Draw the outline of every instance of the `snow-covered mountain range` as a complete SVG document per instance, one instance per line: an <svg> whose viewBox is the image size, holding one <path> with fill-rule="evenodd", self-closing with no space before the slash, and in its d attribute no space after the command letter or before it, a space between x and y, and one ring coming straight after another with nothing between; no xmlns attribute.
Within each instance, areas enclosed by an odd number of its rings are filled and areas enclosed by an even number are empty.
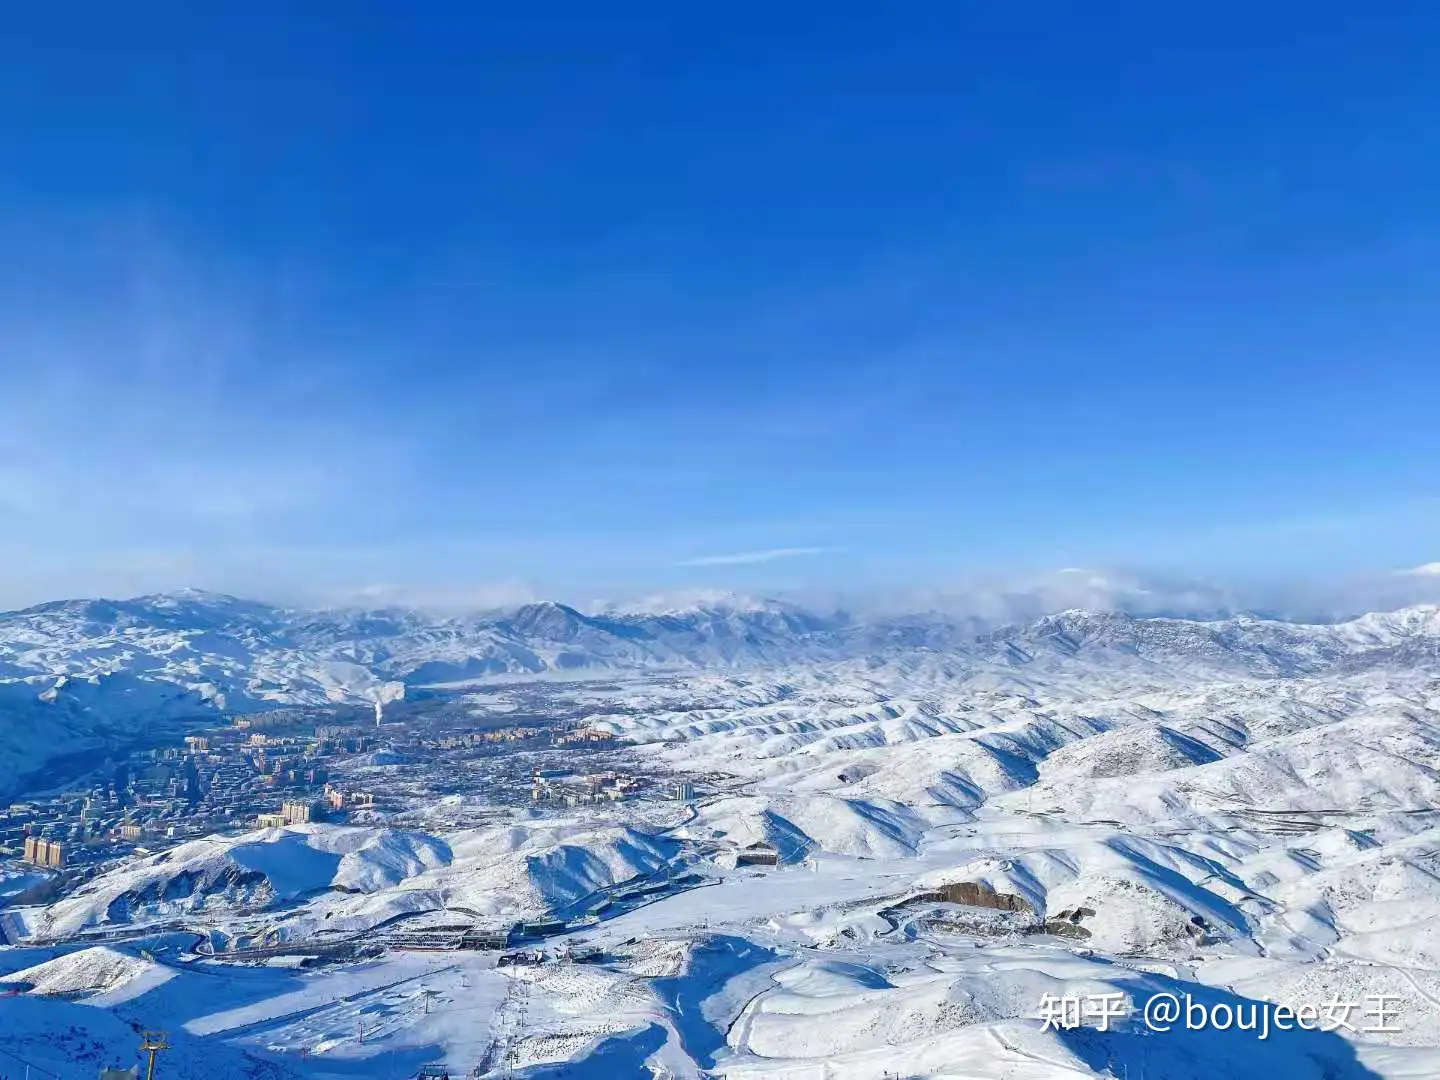
<svg viewBox="0 0 1440 1080"><path fill-rule="evenodd" d="M286 704L373 703L398 699L407 687L492 677L655 670L772 670L857 661L902 665L941 659L956 669L1104 669L1149 667L1279 677L1393 665L1440 665L1440 608L1424 605L1333 624L1305 625L1243 615L1219 621L1068 611L1005 627L934 613L861 618L839 612L820 614L785 602L713 596L677 607L653 602L589 615L553 601L464 616L436 616L406 609L321 611L289 609L196 590L122 600L69 600L0 614L0 774L20 780L55 756L86 748L157 718L254 711Z"/></svg>
<svg viewBox="0 0 1440 1080"><path fill-rule="evenodd" d="M47 1051L43 1033L71 1024L108 1051L130 1036L106 1024L166 1018L188 1073L408 1075L419 1060L444 1060L454 1075L525 1075L787 1077L1134 1076L1417 1080L1435 1076L1440 975L1440 608L1412 607L1319 625L1242 615L1213 620L1070 610L1007 626L933 613L864 617L719 596L587 613L549 602L455 618L404 611L298 611L195 592L125 600L62 602L0 616L0 779L19 780L57 753L100 745L163 716L215 715L291 703L371 703L450 680L468 707L507 713L544 706L620 736L643 774L691 778L708 791L690 806L663 797L592 806L496 807L476 790L414 800L361 821L210 836L120 861L53 903L0 911L0 992L0 1048L69 1080L84 1080L74 1059ZM1047 995L1121 996L1135 1012L1151 994L1189 994L1225 1004L1394 1001L1397 1026L1224 1039L1212 1032L1068 1031L1042 1027L1035 1012ZM501 969L485 953L405 951L460 928L574 916L582 908L605 912L552 945L600 950L600 959ZM240 955L348 940L390 949L376 961L238 972L185 949ZM738 854L759 843L775 853L776 867L740 866ZM524 685L552 674L596 676Z"/></svg>

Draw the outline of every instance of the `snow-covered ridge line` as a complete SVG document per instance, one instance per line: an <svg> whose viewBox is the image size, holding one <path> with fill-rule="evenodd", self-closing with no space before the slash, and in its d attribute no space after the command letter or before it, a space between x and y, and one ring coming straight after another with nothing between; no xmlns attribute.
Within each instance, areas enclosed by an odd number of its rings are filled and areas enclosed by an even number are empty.
<svg viewBox="0 0 1440 1080"><path fill-rule="evenodd" d="M777 601L733 603L649 612L611 610L592 615L552 601L466 616L436 617L409 610L298 610L192 591L123 600L65 600L0 615L0 685L25 698L62 694L57 679L93 681L123 675L142 683L163 682L188 697L185 707L246 711L275 705L384 701L403 687L511 674L646 669L762 669L870 658L890 659L943 654L967 665L997 664L1011 668L1070 659L1109 666L1142 662L1207 666L1262 676L1313 673L1333 666L1425 662L1440 652L1440 608L1423 606L1366 615L1344 623L1309 625L1248 616L1209 621L1069 610L1027 623L993 628L932 613L863 619L840 613L823 615Z"/></svg>
<svg viewBox="0 0 1440 1080"><path fill-rule="evenodd" d="M588 614L554 601L462 616L434 616L411 610L302 610L188 590L123 600L68 600L0 614L0 774L20 779L55 756L99 745L122 728L157 717L254 711L283 705L366 704L395 700L410 686L552 672L603 673L655 670L781 670L847 663L941 664L954 672L1149 669L1276 678L1385 666L1430 667L1440 653L1440 607L1417 606L1328 625L1307 625L1249 616L1209 621L1072 610L1001 628L934 613L864 618L840 612L821 614L784 602L706 595L690 605Z"/></svg>

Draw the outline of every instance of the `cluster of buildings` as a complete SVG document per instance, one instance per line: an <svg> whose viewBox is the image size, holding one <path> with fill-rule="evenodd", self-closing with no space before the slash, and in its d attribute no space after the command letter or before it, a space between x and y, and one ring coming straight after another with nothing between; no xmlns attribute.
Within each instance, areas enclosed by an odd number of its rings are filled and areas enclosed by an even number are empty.
<svg viewBox="0 0 1440 1080"><path fill-rule="evenodd" d="M314 753L325 756L336 755L350 755L368 752L376 747L377 743L375 736L356 732L352 729L335 726L316 727L315 737L309 747Z"/></svg>
<svg viewBox="0 0 1440 1080"><path fill-rule="evenodd" d="M185 838L224 827L228 820L213 804L205 802L197 790L205 782L194 763L174 762L163 766L149 758L114 766L109 778L87 790L15 803L0 812L0 858L21 858L34 865L54 867L89 864L124 853L151 837ZM54 852L64 852L58 861Z"/></svg>
<svg viewBox="0 0 1440 1080"><path fill-rule="evenodd" d="M613 733L588 727L568 728L554 726L518 725L475 731L453 731L437 736L418 735L408 744L400 744L397 748L416 756L428 751L535 749L578 747L605 749L619 745Z"/></svg>
<svg viewBox="0 0 1440 1080"><path fill-rule="evenodd" d="M261 713L257 713L235 718L231 723L235 729L245 731L261 731L277 729L291 729L306 726L318 732L327 727L348 732L353 729L349 726L334 724L336 709L330 706L288 706ZM358 708L352 711L357 720L364 711Z"/></svg>
<svg viewBox="0 0 1440 1080"><path fill-rule="evenodd" d="M326 783L323 794L326 807L332 811L340 811L347 808L362 809L373 809L377 804L376 796L373 792L353 790L347 792L333 785Z"/></svg>
<svg viewBox="0 0 1440 1080"><path fill-rule="evenodd" d="M348 793L328 783L324 787L321 800L301 799L284 801L279 812L262 812L256 816L256 825L261 828L274 828L323 821L331 814L341 812L347 809L373 809L376 805L376 795L372 792L352 791Z"/></svg>
<svg viewBox="0 0 1440 1080"><path fill-rule="evenodd" d="M580 721L549 723L533 716L505 727L474 730L474 715L441 704L386 723L380 734L361 712L347 717L343 708L288 708L233 719L229 725L170 732L171 744L142 749L109 760L91 775L83 788L0 809L0 858L23 859L38 866L75 868L81 876L104 861L136 851L149 852L196 837L254 827L285 827L377 809L403 807L443 794L481 790L502 804L553 803L568 806L614 802L649 794L690 802L696 795L688 781L666 787L615 771L576 775L578 761L594 756L590 769L614 768L613 752L622 745L613 733ZM543 769L559 757L569 768Z"/></svg>
<svg viewBox="0 0 1440 1080"><path fill-rule="evenodd" d="M54 868L63 868L65 864L65 846L59 841L51 841L30 835L24 841L24 861L33 865Z"/></svg>
<svg viewBox="0 0 1440 1080"><path fill-rule="evenodd" d="M374 796L363 792L337 798L331 794L330 767L346 756L374 749L374 736L344 725L313 726L315 716L289 710L236 719L231 726L176 737L176 744L134 751L99 768L83 789L32 799L0 809L0 858L12 858L47 867L83 867L136 850L148 851L163 845L230 829L254 827L258 812L263 823L294 824L318 819L325 812L374 805ZM263 813L279 801L280 813Z"/></svg>
<svg viewBox="0 0 1440 1080"><path fill-rule="evenodd" d="M532 778L531 793L532 802L557 802L567 806L622 801L643 792L652 785L644 779L612 771L580 775L574 775L565 770L550 769L536 772ZM684 802L694 802L697 790L689 780L679 780L665 786L662 793L669 799Z"/></svg>
<svg viewBox="0 0 1440 1080"><path fill-rule="evenodd" d="M286 801L279 812L263 812L257 815L256 824L261 828L277 828L289 825L309 823L323 819L323 812L315 803L307 801Z"/></svg>
<svg viewBox="0 0 1440 1080"><path fill-rule="evenodd" d="M468 732L444 736L427 742L427 746L443 750L472 748L519 742L528 742L541 738L547 734L545 729L538 727L513 726L493 730L477 732Z"/></svg>
<svg viewBox="0 0 1440 1080"><path fill-rule="evenodd" d="M581 727L556 736L553 740L553 745L560 747L583 745L591 745L608 746L615 745L618 741L613 733L600 729L595 728Z"/></svg>
<svg viewBox="0 0 1440 1080"><path fill-rule="evenodd" d="M531 793L533 802L556 801L568 806L623 800L641 791L646 784L641 779L612 772L573 776L553 769L535 773L533 778Z"/></svg>

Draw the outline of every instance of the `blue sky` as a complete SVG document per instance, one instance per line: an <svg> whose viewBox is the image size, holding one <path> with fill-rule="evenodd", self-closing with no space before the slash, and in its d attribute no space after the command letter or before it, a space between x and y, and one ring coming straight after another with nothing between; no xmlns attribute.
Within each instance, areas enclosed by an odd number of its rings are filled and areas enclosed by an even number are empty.
<svg viewBox="0 0 1440 1080"><path fill-rule="evenodd" d="M0 604L192 584L278 598L577 598L703 585L747 590L922 587L982 575L1119 564L1209 574L1353 573L1440 559L1440 124L1440 11L1434 4L1102 5L733 5L704 12L675 6L403 4L156 4L17 9L0 44L0 521Z"/></svg>

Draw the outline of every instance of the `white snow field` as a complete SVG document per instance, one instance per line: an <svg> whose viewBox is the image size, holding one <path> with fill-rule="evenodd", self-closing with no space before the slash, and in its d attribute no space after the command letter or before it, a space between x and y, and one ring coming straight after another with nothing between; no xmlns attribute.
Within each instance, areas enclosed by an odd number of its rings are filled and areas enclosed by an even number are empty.
<svg viewBox="0 0 1440 1080"><path fill-rule="evenodd" d="M313 619L224 598L189 595L113 604L54 605L0 619L0 658L19 687L40 673L178 687L231 700L374 700L389 684L493 676L472 691L488 709L507 708L505 673L581 669L558 693L571 713L620 736L652 771L690 777L705 793L695 807L630 803L451 829L444 807L369 826L308 825L200 840L110 869L49 907L0 910L0 1036L0 1075L20 1061L67 1080L134 1057L138 1028L170 1033L161 1076L408 1078L429 1063L456 1077L609 1078L1232 1078L1239 1080L1440 1079L1440 612L1424 607L1316 627L1245 617L1208 621L1073 612L983 633L934 617L867 623L763 604L581 615L555 604L446 623L397 612ZM496 952L435 946L446 934L553 917L571 928L531 943L544 962L499 966ZM104 718L80 708L51 719L83 742L144 721L109 704ZM1148 1023L1141 1010L1167 994L1206 1025ZM1083 1009L1075 1027L1045 1021L1066 1000ZM777 865L750 865L740 855L760 843ZM1276 1020L1261 1032L1234 1019ZM28 702L27 717L60 703Z"/></svg>

